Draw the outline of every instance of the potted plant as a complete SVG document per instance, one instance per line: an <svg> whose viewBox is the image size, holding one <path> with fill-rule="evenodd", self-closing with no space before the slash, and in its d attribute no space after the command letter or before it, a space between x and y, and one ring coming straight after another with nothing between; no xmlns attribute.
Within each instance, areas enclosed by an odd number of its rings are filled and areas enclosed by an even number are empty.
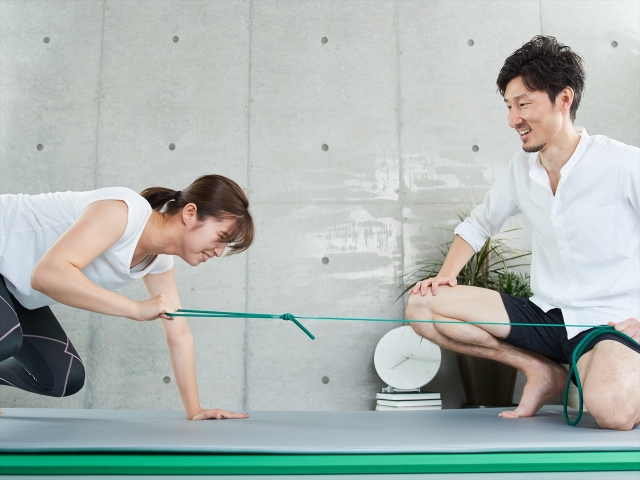
<svg viewBox="0 0 640 480"><path fill-rule="evenodd" d="M487 240L477 253L470 259L457 276L457 284L481 287L516 296L527 298L531 296L529 275L512 269L528 265L528 263L518 263L522 258L530 256L530 252L526 252L511 246L506 238L495 237ZM467 402L463 407L498 407L511 406L517 373L517 369L499 362L457 353L458 365ZM453 240L438 246L439 254L416 263L413 270L404 276L410 280L404 284L403 296L417 281L436 276L440 270ZM461 212L457 215L461 221L469 214ZM502 233L512 232L519 229L512 229ZM453 230L448 229L453 235Z"/></svg>

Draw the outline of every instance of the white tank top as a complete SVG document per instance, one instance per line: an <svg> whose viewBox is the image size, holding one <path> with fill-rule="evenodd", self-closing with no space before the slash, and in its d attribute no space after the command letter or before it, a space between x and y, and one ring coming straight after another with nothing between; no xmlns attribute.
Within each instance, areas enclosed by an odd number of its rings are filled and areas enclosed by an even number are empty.
<svg viewBox="0 0 640 480"><path fill-rule="evenodd" d="M0 195L0 273L4 278L8 289L25 308L33 309L58 303L49 297L31 288L30 281L32 272L37 262L61 236L79 217L89 204L102 200L124 200L128 207L128 219L126 229L121 238L81 271L94 283L111 291L117 290L148 274L164 273L173 267L173 256L160 255L143 262L132 269L130 267L135 249L152 211L148 201L129 188L114 187L85 192L64 192L35 195Z"/></svg>

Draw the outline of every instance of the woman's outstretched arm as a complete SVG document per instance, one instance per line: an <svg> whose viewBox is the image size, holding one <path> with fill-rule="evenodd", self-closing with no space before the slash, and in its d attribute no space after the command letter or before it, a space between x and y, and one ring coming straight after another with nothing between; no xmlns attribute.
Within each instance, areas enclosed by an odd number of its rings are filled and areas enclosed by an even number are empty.
<svg viewBox="0 0 640 480"><path fill-rule="evenodd" d="M181 317L175 317L171 321L163 319L162 323L176 382L187 416L191 420L241 418L247 418L247 414L229 412L219 409L204 409L200 404L197 385L195 364L194 341L185 318ZM173 306L177 309L182 308L175 280L173 268L168 271L160 274L150 274L144 277L145 286L152 297L162 294L166 296Z"/></svg>

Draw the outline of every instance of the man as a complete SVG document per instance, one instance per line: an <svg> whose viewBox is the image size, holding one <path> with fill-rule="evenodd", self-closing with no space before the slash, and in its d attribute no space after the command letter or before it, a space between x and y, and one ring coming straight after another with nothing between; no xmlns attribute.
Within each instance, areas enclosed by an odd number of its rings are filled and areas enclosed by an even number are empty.
<svg viewBox="0 0 640 480"><path fill-rule="evenodd" d="M454 242L437 277L418 282L410 292L406 313L408 320L433 319L459 320L461 324L413 324L414 331L449 350L496 360L518 368L528 379L517 409L500 413L503 418L530 417L565 386L567 373L560 363L570 363L571 353L589 330L570 325L609 325L640 342L640 233L640 150L602 136L589 136L585 130L577 131L572 124L583 92L585 76L581 57L549 36L537 36L513 53L505 62L496 82L509 112L508 121L522 140L523 150L517 153L486 195L484 201L456 229ZM640 346L610 333L594 340L578 363L586 407L603 429L630 430L640 422ZM532 299L520 299L482 288L456 285L456 275L488 238L499 232L507 218L522 212L533 225L531 279ZM566 328L463 324L477 321L566 324Z"/></svg>

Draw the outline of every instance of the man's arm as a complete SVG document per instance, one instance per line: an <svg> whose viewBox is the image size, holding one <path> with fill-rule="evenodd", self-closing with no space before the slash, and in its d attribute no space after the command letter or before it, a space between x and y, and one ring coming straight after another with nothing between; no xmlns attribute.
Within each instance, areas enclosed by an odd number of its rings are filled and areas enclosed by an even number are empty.
<svg viewBox="0 0 640 480"><path fill-rule="evenodd" d="M457 234L447 255L440 271L436 277L427 279L423 281L418 282L408 294L414 294L419 293L424 296L430 287L434 296L437 295L439 285L457 286L457 276L461 270L468 261L474 255L475 251L468 242Z"/></svg>
<svg viewBox="0 0 640 480"><path fill-rule="evenodd" d="M433 295L437 295L439 285L455 286L457 284L456 277L464 266L481 247L488 238L498 233L508 218L520 212L516 198L515 186L516 182L515 161L523 161L515 157L502 172L484 198L483 202L471 211L468 217L456 227L454 240L441 269L436 277L419 282L410 290L408 294L415 294L419 293L424 296L430 287Z"/></svg>

